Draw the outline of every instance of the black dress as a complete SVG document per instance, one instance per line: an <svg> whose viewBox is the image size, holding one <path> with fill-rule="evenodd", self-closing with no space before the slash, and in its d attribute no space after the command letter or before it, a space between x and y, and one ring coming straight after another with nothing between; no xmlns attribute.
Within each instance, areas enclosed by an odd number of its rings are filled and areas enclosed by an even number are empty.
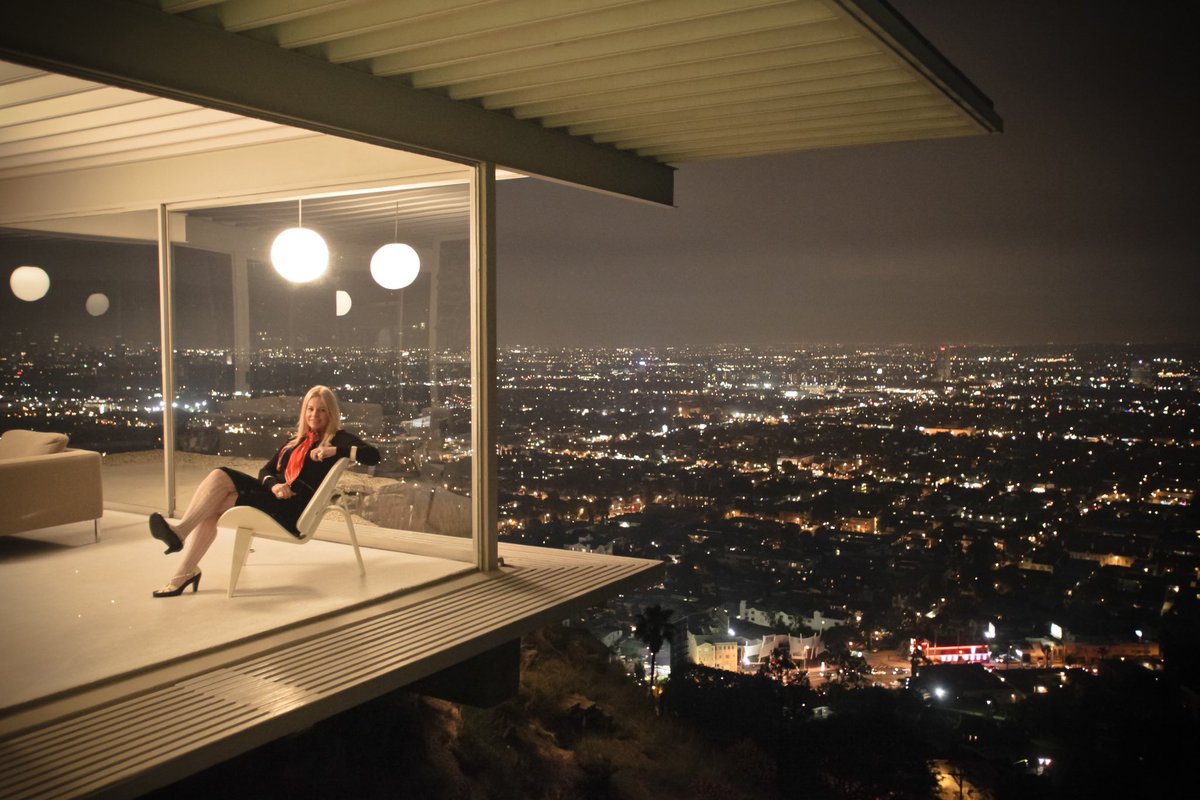
<svg viewBox="0 0 1200 800"><path fill-rule="evenodd" d="M235 505L254 507L266 513L291 533L300 536L295 524L318 487L339 458L350 458L353 454L355 462L369 466L378 464L381 459L379 450L344 430L340 430L332 437L331 445L337 448L337 456L315 461L306 457L300 473L291 485L294 495L282 501L271 492L271 487L278 483L286 482L283 471L277 465L286 465L292 449L286 445L260 469L258 479L239 471L224 467L220 468L230 477L239 495Z"/></svg>

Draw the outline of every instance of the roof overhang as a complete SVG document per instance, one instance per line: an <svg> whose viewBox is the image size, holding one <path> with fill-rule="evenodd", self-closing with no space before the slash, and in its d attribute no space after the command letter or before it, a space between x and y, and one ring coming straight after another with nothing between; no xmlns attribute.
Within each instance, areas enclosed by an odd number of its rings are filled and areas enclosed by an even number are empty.
<svg viewBox="0 0 1200 800"><path fill-rule="evenodd" d="M549 4L447 0L431 3L240 0L88 0L10 0L0 38L0 59L279 124L465 163L488 162L523 173L669 205L673 199L673 164L837 146L987 133L1002 127L990 101L882 0L709 0L705 2L588 0Z"/></svg>
<svg viewBox="0 0 1200 800"><path fill-rule="evenodd" d="M526 173L669 204L672 199L672 169L661 164L607 147L598 147L583 140L524 121L347 68L123 0L90 0L86 4L64 0L15 0L5 8L6 23L0 31L0 58L138 91L363 142L412 151L449 160L489 162Z"/></svg>

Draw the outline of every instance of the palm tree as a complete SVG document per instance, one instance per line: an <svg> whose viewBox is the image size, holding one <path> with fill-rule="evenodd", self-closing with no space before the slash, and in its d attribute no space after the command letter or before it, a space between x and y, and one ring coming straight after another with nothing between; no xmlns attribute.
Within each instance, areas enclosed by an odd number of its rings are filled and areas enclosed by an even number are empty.
<svg viewBox="0 0 1200 800"><path fill-rule="evenodd" d="M649 648L651 655L650 674L650 686L654 686L656 659L658 653L665 642L673 638L675 633L675 625L670 621L673 611L663 609L658 604L646 608L642 613L637 615L634 631L635 637Z"/></svg>

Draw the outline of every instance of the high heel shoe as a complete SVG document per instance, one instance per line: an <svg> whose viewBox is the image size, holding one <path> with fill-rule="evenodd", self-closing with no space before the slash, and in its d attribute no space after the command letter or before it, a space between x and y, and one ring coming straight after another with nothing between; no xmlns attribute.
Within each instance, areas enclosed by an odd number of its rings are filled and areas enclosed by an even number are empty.
<svg viewBox="0 0 1200 800"><path fill-rule="evenodd" d="M193 587L193 593L198 591L201 575L201 571L197 570L196 572L183 577L182 582L176 585L174 580L182 576L178 576L162 588L152 592L153 597L173 597L181 595L189 585Z"/></svg>
<svg viewBox="0 0 1200 800"><path fill-rule="evenodd" d="M163 542L166 546L165 555L180 551L183 546L180 539L161 514L154 512L149 517L149 526L152 537Z"/></svg>

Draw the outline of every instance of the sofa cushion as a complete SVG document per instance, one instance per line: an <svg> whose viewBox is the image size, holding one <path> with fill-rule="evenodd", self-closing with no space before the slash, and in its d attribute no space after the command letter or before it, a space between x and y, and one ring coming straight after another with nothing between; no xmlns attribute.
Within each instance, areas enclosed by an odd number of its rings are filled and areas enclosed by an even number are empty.
<svg viewBox="0 0 1200 800"><path fill-rule="evenodd" d="M0 458L13 458L52 454L62 452L68 444L68 436L60 433L39 432L24 430L10 430L0 436Z"/></svg>

